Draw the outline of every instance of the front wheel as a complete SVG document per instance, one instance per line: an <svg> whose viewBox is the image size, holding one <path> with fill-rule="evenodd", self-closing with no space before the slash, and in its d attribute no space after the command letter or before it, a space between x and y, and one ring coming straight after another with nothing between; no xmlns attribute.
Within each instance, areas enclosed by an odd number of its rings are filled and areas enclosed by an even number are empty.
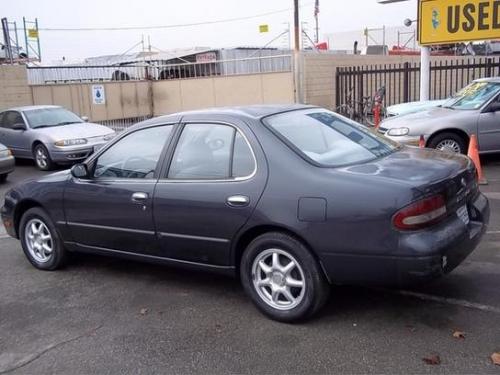
<svg viewBox="0 0 500 375"><path fill-rule="evenodd" d="M52 170L55 166L47 149L43 144L38 144L34 147L33 152L33 156L36 164L39 169L43 171L48 171Z"/></svg>
<svg viewBox="0 0 500 375"><path fill-rule="evenodd" d="M431 138L428 144L428 147L447 152L453 153L466 154L467 152L467 147L466 143L463 138L456 134L452 133L445 132Z"/></svg>
<svg viewBox="0 0 500 375"><path fill-rule="evenodd" d="M274 320L285 322L291 322L308 318L318 311L325 303L329 294L329 285L319 264L307 248L298 240L291 236L281 233L268 233L258 237L250 243L242 257L240 269L241 280L245 290L259 310Z"/></svg>
<svg viewBox="0 0 500 375"><path fill-rule="evenodd" d="M56 229L52 221L45 211L40 208L34 207L25 212L21 219L20 226L20 239L23 250L30 263L35 267L42 270L54 270L62 266L66 259L67 255L62 242Z"/></svg>

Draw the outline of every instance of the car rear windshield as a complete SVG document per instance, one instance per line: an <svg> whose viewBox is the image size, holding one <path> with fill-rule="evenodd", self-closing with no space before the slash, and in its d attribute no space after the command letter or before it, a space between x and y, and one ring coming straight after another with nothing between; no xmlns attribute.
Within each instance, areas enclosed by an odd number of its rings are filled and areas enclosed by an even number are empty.
<svg viewBox="0 0 500 375"><path fill-rule="evenodd" d="M28 121L31 128L36 128L57 126L83 122L82 119L72 112L67 110L63 108L43 108L39 109L26 111L24 113Z"/></svg>
<svg viewBox="0 0 500 375"><path fill-rule="evenodd" d="M264 119L264 123L293 149L300 154L316 164L328 167L336 167L367 162L390 154L398 148L397 144L384 137L372 132L364 126L327 110L319 109L312 109L287 112L271 116Z"/></svg>

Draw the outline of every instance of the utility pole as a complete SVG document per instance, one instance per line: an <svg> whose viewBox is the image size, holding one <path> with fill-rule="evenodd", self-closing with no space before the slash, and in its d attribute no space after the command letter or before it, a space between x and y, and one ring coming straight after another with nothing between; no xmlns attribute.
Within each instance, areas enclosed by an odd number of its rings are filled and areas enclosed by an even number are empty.
<svg viewBox="0 0 500 375"><path fill-rule="evenodd" d="M296 103L301 103L300 84L300 71L299 73L300 65L300 30L301 24L300 26L299 7L299 0L294 0L294 65L293 63L294 70L294 78L295 100Z"/></svg>
<svg viewBox="0 0 500 375"><path fill-rule="evenodd" d="M296 52L300 51L300 27L299 6L299 0L294 0L294 42L295 50Z"/></svg>
<svg viewBox="0 0 500 375"><path fill-rule="evenodd" d="M315 19L315 32L316 30L315 43L318 44L319 42L319 0L316 0L315 5L314 15Z"/></svg>

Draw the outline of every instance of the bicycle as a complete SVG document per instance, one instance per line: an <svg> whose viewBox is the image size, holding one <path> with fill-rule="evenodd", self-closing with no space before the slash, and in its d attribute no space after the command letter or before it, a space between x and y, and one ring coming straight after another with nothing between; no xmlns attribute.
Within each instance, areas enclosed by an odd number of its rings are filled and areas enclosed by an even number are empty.
<svg viewBox="0 0 500 375"><path fill-rule="evenodd" d="M372 127L375 125L375 108L378 106L380 110L380 119L385 118L386 110L383 104L385 98L386 90L385 86L378 89L374 96L366 96L362 97L362 101L357 101L353 100L353 94L354 90L352 87L348 94L345 103L336 108L336 112L350 119ZM357 109L362 108L361 112Z"/></svg>

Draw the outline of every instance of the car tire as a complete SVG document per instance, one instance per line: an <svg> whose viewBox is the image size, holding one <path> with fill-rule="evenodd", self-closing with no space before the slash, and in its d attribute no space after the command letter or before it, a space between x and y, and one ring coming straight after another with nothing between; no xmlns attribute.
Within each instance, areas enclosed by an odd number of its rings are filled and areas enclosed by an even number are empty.
<svg viewBox="0 0 500 375"><path fill-rule="evenodd" d="M2 183L6 182L8 174L0 174L0 183Z"/></svg>
<svg viewBox="0 0 500 375"><path fill-rule="evenodd" d="M240 266L240 276L245 291L259 310L272 319L283 322L293 322L303 320L312 316L321 308L328 299L330 287L320 265L305 245L297 239L287 234L276 232L271 232L259 236L250 243L243 254Z"/></svg>
<svg viewBox="0 0 500 375"><path fill-rule="evenodd" d="M38 144L34 147L33 151L33 155L35 162L35 163L38 168L39 169L43 171L49 171L55 168L55 164L52 160L50 154L47 149L43 144Z"/></svg>
<svg viewBox="0 0 500 375"><path fill-rule="evenodd" d="M21 219L19 229L19 235L24 253L32 265L37 269L51 271L63 266L67 258L67 252L64 248L63 243L52 221L46 212L42 208L34 207L25 212Z"/></svg>
<svg viewBox="0 0 500 375"><path fill-rule="evenodd" d="M443 151L465 154L467 153L467 146L466 142L462 137L457 134L449 132L445 132L437 135L431 138L427 147L437 149Z"/></svg>

